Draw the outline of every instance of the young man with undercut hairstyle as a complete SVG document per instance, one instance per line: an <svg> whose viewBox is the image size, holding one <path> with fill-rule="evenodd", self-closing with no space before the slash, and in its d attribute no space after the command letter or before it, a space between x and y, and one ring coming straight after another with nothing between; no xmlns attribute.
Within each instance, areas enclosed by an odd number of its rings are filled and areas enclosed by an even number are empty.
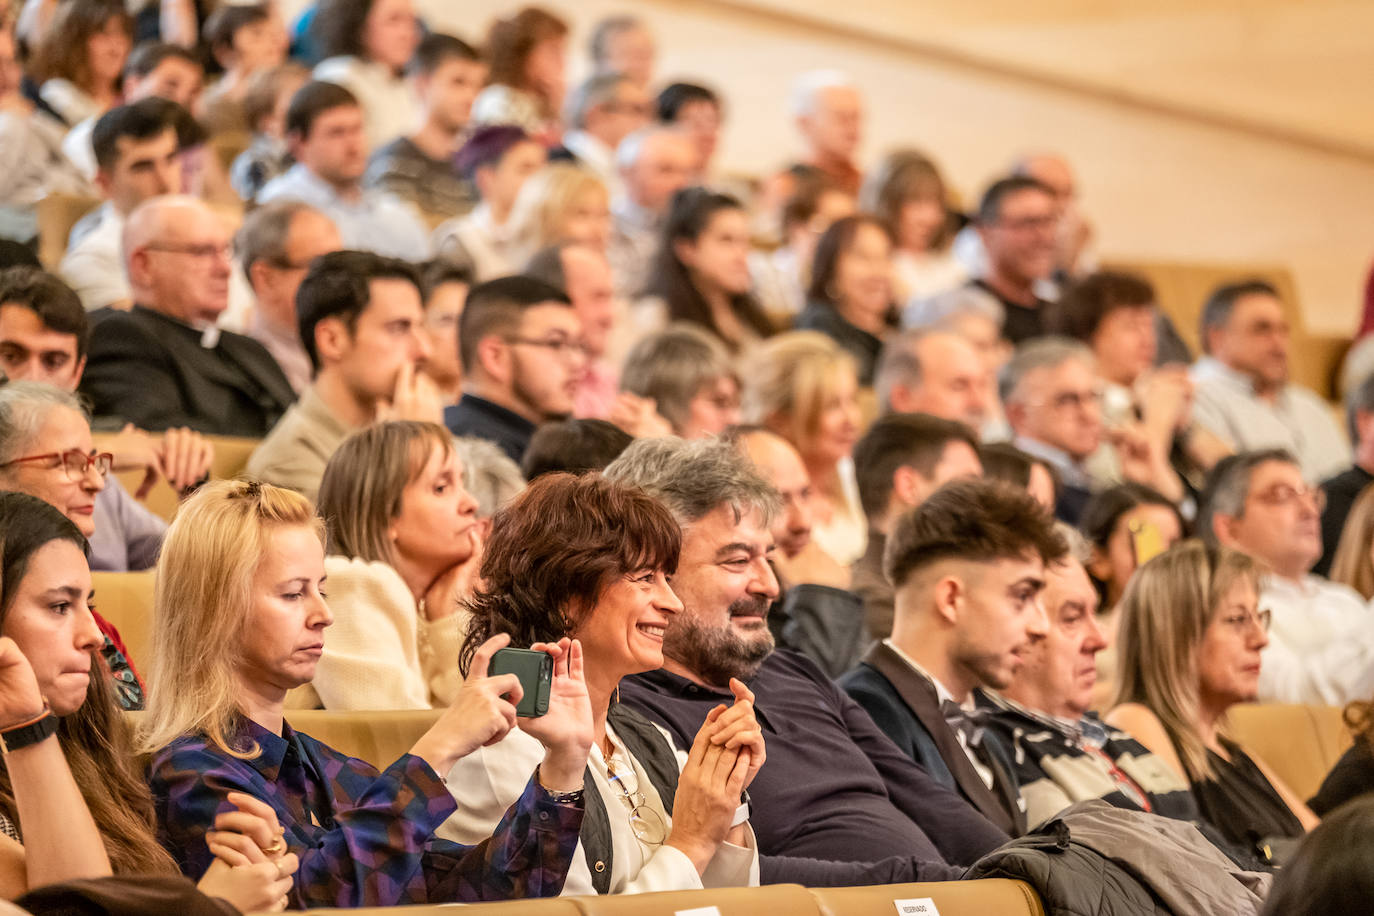
<svg viewBox="0 0 1374 916"><path fill-rule="evenodd" d="M547 421L571 416L579 378L586 360L578 317L564 291L528 276L510 276L473 286L460 319L459 344L464 376L464 393L459 403L444 410L444 423L455 436L469 436L492 441L519 464L537 426Z"/></svg>
<svg viewBox="0 0 1374 916"><path fill-rule="evenodd" d="M938 782L957 791L989 819L1016 836L1026 831L1026 815L1008 752L1000 742L987 739L975 713L977 688L1004 689L1011 684L1031 643L1047 635L1047 621L1040 599L1047 563L1057 562L1068 549L1048 513L1027 493L1000 482L969 480L951 482L896 521L885 552L884 571L896 590L892 636L873 646L858 667L839 680L841 685L899 747Z"/></svg>
<svg viewBox="0 0 1374 916"><path fill-rule="evenodd" d="M854 458L861 503L870 526L867 552L853 565L851 590L863 600L866 631L871 639L885 639L892 631L894 596L892 585L882 569L885 546L897 517L918 505L949 480L983 475L975 434L960 422L923 414L891 414L877 419L855 448Z"/></svg>

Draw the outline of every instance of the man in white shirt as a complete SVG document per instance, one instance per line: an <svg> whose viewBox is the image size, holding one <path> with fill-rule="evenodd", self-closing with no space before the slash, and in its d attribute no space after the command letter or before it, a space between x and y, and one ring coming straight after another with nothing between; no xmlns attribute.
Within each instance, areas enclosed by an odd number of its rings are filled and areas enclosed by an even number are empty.
<svg viewBox="0 0 1374 916"><path fill-rule="evenodd" d="M91 134L97 165L96 184L107 201L97 212L93 227L72 243L59 268L60 276L76 291L87 311L109 306L126 309L133 304L122 251L122 236L125 219L140 203L160 195L175 193L181 188L182 172L175 118L176 106L162 99L150 98L106 112L97 122Z"/></svg>
<svg viewBox="0 0 1374 916"><path fill-rule="evenodd" d="M608 253L615 273L617 292L626 298L643 294L652 260L661 240L662 226L674 194L687 185L695 169L697 154L690 140L673 127L655 127L631 134L622 141L616 152L616 161L623 184L623 193L612 202L613 230Z"/></svg>
<svg viewBox="0 0 1374 916"><path fill-rule="evenodd" d="M1196 422L1240 450L1282 448L1294 454L1306 479L1317 483L1345 469L1351 462L1351 449L1327 404L1312 391L1289 383L1289 328L1276 289L1264 281L1252 280L1218 287L1203 309L1200 331L1204 354L1192 369L1195 391L1193 414Z"/></svg>
<svg viewBox="0 0 1374 916"><path fill-rule="evenodd" d="M625 137L647 125L652 111L652 101L647 92L627 76L615 73L602 73L590 77L574 90L567 103L566 118L571 129L563 134L563 146L550 153L551 161L570 160L594 173L616 194L620 191L614 152Z"/></svg>
<svg viewBox="0 0 1374 916"><path fill-rule="evenodd" d="M1303 473L1292 455L1282 450L1264 450L1229 457L1218 464L1205 495L1198 528L1206 539L1240 550L1264 562L1271 571L1260 596L1260 607L1273 612L1268 645L1263 653L1258 698L1264 702L1304 703L1337 706L1374 695L1374 615L1354 590L1308 573L1321 554L1320 513L1324 499L1322 491L1305 483Z"/></svg>
<svg viewBox="0 0 1374 916"><path fill-rule="evenodd" d="M430 253L429 233L411 207L385 192L365 190L360 182L367 166L368 148L364 133L363 112L355 96L347 89L329 82L313 81L302 87L291 100L286 117L287 139L297 163L285 173L270 181L257 196L260 204L279 199L300 199L320 209L334 222L346 247L393 257L424 260Z"/></svg>

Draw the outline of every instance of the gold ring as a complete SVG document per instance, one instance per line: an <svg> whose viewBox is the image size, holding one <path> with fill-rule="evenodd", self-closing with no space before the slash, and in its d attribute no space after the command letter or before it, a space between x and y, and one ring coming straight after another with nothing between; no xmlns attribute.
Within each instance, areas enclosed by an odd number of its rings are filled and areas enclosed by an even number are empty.
<svg viewBox="0 0 1374 916"><path fill-rule="evenodd" d="M274 842L270 845L261 849L266 855L275 856L283 852L286 845L283 837L278 836Z"/></svg>

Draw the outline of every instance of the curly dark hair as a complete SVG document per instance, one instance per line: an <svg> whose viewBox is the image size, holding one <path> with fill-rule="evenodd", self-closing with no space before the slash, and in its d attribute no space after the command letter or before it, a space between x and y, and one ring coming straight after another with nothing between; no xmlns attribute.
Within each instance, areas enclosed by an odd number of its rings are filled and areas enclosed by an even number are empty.
<svg viewBox="0 0 1374 916"><path fill-rule="evenodd" d="M606 587L619 577L640 569L662 570L670 574L676 571L681 543L681 529L669 510L639 488L606 480L601 474L551 473L538 478L510 504L494 516L480 572L484 585L464 602L472 618L459 656L459 669L466 675L476 649L495 634L508 633L515 648L555 640L570 635L592 610Z"/></svg>

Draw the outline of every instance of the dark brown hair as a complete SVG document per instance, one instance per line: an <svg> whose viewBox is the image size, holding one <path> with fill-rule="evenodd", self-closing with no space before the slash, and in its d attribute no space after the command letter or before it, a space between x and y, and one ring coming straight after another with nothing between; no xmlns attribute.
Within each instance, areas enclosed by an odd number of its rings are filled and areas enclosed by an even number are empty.
<svg viewBox="0 0 1374 916"><path fill-rule="evenodd" d="M64 0L58 7L48 28L36 47L29 69L35 81L40 84L50 79L62 77L86 91L92 90L87 45L91 37L104 30L111 19L118 19L126 34L132 39L132 21L120 0Z"/></svg>
<svg viewBox="0 0 1374 916"><path fill-rule="evenodd" d="M911 466L927 480L932 477L948 446L955 442L963 442L977 454L978 448L976 436L970 428L959 421L918 413L897 413L878 418L855 446L853 458L862 508L868 519L876 521L886 513L893 489L893 476L899 468Z"/></svg>
<svg viewBox="0 0 1374 916"><path fill-rule="evenodd" d="M876 217L864 213L841 218L830 225L818 240L813 259L811 279L807 292L808 302L823 302L834 306L838 305L830 291L836 277L841 256L850 249L860 227L867 225L879 229L891 243L892 236L887 226Z"/></svg>
<svg viewBox="0 0 1374 916"><path fill-rule="evenodd" d="M1109 271L1099 271L1071 284L1056 302L1052 303L1045 312L1046 332L1068 336L1089 344L1106 316L1119 309L1152 307L1155 302L1155 293L1148 281L1133 274Z"/></svg>
<svg viewBox="0 0 1374 916"><path fill-rule="evenodd" d="M571 634L595 605L605 588L622 575L644 569L676 571L681 543L681 529L667 508L637 487L609 481L599 474L552 473L539 477L509 505L494 516L481 568L482 587L465 602L472 619L459 657L459 669L466 674L475 650L494 634L510 633L512 646L524 648L537 641L554 641Z"/></svg>
<svg viewBox="0 0 1374 916"><path fill-rule="evenodd" d="M899 517L885 547L883 570L895 587L901 588L916 570L949 558L985 563L1034 555L1047 564L1066 556L1069 547L1055 528L1055 520L1031 495L1004 482L972 479L949 482L929 497L924 503Z"/></svg>
<svg viewBox="0 0 1374 916"><path fill-rule="evenodd" d="M525 83L525 65L530 54L539 43L546 40L566 36L570 30L564 20L538 6L528 6L509 17L495 21L488 34L487 53L490 64L489 82L494 85L504 85L523 90L529 89Z"/></svg>

